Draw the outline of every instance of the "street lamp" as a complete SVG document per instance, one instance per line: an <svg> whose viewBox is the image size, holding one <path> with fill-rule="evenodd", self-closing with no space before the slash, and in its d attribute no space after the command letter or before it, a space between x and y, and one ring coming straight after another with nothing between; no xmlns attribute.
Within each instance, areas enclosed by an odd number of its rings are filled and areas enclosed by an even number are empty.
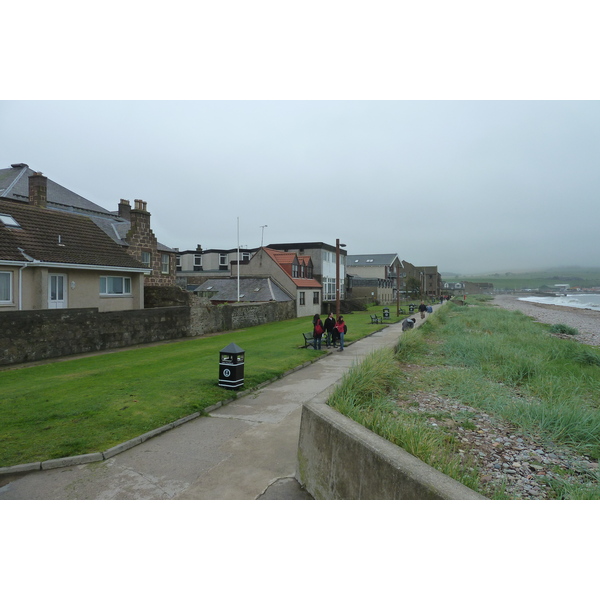
<svg viewBox="0 0 600 600"><path fill-rule="evenodd" d="M336 316L339 317L340 315L340 247L346 247L346 244L340 244L340 240L336 238Z"/></svg>

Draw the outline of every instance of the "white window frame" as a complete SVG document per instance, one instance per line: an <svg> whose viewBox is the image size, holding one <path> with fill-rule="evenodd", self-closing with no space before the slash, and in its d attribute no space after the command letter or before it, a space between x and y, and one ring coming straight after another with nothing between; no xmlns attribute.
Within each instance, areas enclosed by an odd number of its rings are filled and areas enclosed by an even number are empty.
<svg viewBox="0 0 600 600"><path fill-rule="evenodd" d="M194 257L194 266L203 266L202 261L202 255L200 254L195 254Z"/></svg>
<svg viewBox="0 0 600 600"><path fill-rule="evenodd" d="M302 291L300 292L299 293L299 305L301 306L305 306L305 293L306 292Z"/></svg>
<svg viewBox="0 0 600 600"><path fill-rule="evenodd" d="M168 253L161 253L161 273L164 274L170 274L170 257Z"/></svg>
<svg viewBox="0 0 600 600"><path fill-rule="evenodd" d="M119 297L132 296L132 281L131 277L109 276L100 276L100 281L99 285L100 289L100 297ZM109 286L109 280L114 280L118 279L122 280L122 292L108 292ZM127 291L126 287L129 287L129 291Z"/></svg>
<svg viewBox="0 0 600 600"><path fill-rule="evenodd" d="M13 271L0 271L0 276L7 275L8 277L8 299L0 298L0 305L6 305L13 304Z"/></svg>
<svg viewBox="0 0 600 600"><path fill-rule="evenodd" d="M141 254L141 260L142 264L146 267L151 268L152 256L151 252L147 251L142 251ZM147 256L147 260L145 260L146 258Z"/></svg>
<svg viewBox="0 0 600 600"><path fill-rule="evenodd" d="M219 253L219 266L228 266L228 254L226 253Z"/></svg>

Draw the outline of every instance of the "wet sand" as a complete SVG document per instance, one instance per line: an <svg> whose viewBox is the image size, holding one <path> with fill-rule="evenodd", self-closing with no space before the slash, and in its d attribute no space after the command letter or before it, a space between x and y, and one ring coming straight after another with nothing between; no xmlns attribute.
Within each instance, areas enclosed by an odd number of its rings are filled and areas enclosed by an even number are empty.
<svg viewBox="0 0 600 600"><path fill-rule="evenodd" d="M562 306L557 306L519 300L516 296L502 295L495 296L491 303L507 310L518 311L533 318L537 321L549 324L563 324L577 329L579 334L571 337L583 343L600 347L600 311Z"/></svg>

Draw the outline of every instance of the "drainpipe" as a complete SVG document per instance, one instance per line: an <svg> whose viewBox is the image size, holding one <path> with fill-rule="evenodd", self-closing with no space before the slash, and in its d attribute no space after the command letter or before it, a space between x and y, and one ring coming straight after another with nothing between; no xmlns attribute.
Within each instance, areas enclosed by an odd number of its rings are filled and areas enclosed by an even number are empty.
<svg viewBox="0 0 600 600"><path fill-rule="evenodd" d="M22 312L22 273L24 269L28 266L28 263L23 263L19 270L19 291L18 306L18 310Z"/></svg>
<svg viewBox="0 0 600 600"><path fill-rule="evenodd" d="M22 283L23 277L23 271L30 263L30 261L34 261L34 259L26 254L23 249L19 247L18 249L21 253L29 262L23 262L19 270L19 287L18 310L22 312L22 291L23 287Z"/></svg>

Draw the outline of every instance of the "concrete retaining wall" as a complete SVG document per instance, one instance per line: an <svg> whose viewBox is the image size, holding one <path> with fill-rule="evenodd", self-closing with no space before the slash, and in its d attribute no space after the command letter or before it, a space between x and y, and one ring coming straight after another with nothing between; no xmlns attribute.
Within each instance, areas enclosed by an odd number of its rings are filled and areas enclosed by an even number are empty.
<svg viewBox="0 0 600 600"><path fill-rule="evenodd" d="M341 414L325 404L322 394L319 399L303 404L298 451L298 480L315 499L348 500L423 500L436 499L459 500L481 500L486 498L431 467L397 446Z"/></svg>

